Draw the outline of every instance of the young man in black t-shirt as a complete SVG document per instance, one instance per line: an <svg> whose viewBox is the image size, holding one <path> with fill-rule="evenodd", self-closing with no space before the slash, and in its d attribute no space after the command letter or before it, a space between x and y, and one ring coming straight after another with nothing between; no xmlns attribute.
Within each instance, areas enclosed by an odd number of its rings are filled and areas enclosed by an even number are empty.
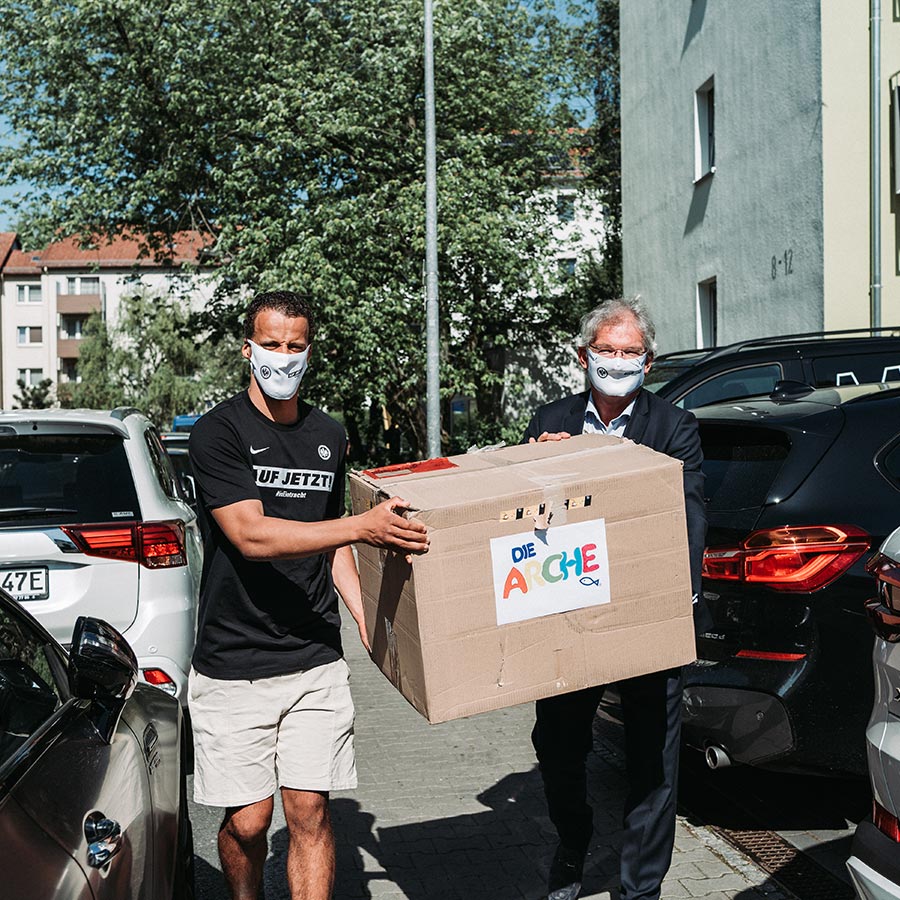
<svg viewBox="0 0 900 900"><path fill-rule="evenodd" d="M276 787L280 788L289 832L288 881L292 897L325 900L331 896L334 876L334 845L328 810L328 791L356 786L353 746L353 709L341 643L336 588L358 626L362 643L369 649L357 570L350 545L357 541L414 554L427 551L426 527L396 514L407 505L396 497L361 515L343 518L345 433L337 422L298 398L299 385L308 363L314 326L310 304L291 291L260 293L246 311L242 354L253 370L249 389L220 404L198 420L191 434L190 452L207 532L197 636L188 689L195 745L195 800L226 809L218 840L222 867L234 900L258 900Z"/></svg>

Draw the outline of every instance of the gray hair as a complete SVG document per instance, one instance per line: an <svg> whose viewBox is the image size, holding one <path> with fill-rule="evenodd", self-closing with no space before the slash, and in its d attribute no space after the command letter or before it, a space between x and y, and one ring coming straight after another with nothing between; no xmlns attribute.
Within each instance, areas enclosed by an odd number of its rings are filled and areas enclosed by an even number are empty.
<svg viewBox="0 0 900 900"><path fill-rule="evenodd" d="M648 311L639 294L631 297L610 299L602 302L582 318L577 344L579 348L587 347L594 339L598 329L606 325L615 323L625 318L632 317L638 329L642 334L644 347L651 359L656 353L655 328Z"/></svg>

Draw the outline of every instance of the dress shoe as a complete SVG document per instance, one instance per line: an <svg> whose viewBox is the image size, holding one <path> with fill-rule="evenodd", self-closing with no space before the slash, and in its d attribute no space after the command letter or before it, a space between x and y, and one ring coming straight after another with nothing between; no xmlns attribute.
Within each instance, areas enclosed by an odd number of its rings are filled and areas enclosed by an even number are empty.
<svg viewBox="0 0 900 900"><path fill-rule="evenodd" d="M548 882L548 900L575 900L580 894L585 855L560 845L557 849L551 864Z"/></svg>

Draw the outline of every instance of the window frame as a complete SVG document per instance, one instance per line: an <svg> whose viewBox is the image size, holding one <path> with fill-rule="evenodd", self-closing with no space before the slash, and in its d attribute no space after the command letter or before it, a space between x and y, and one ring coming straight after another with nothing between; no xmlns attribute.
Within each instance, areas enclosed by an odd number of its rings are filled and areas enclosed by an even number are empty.
<svg viewBox="0 0 900 900"><path fill-rule="evenodd" d="M17 305L26 306L32 306L37 305L43 302L42 288L40 284L24 283L19 283L16 285L17 291L17 297L16 301ZM37 299L22 299L23 297L30 297L37 293Z"/></svg>
<svg viewBox="0 0 900 900"><path fill-rule="evenodd" d="M696 336L698 348L709 349L715 348L718 344L718 316L717 277L713 276L697 283L696 296ZM707 327L704 330L704 311L706 315L705 323ZM704 335L704 331L708 331L708 337Z"/></svg>
<svg viewBox="0 0 900 900"><path fill-rule="evenodd" d="M43 333L44 329L42 325L18 325L16 335L16 346L21 347L38 346L42 346L44 342L43 337ZM32 334L36 328L40 333L40 339L36 341L32 339ZM22 341L23 332L27 339Z"/></svg>
<svg viewBox="0 0 900 900"><path fill-rule="evenodd" d="M34 368L26 367L24 368L17 368L17 381L20 380L24 381L26 387L36 387L45 377L43 368ZM36 372L39 373L35 381L31 374Z"/></svg>
<svg viewBox="0 0 900 900"><path fill-rule="evenodd" d="M716 172L715 135L715 80L713 75L694 92L694 184L698 183Z"/></svg>

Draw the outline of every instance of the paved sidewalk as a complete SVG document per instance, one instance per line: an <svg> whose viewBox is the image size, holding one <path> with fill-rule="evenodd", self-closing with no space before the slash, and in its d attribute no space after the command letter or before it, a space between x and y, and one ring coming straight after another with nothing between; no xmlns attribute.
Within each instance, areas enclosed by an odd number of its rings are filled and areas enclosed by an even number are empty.
<svg viewBox="0 0 900 900"><path fill-rule="evenodd" d="M529 704L435 726L428 725L383 677L360 648L355 630L345 629L344 638L357 714L356 730L359 788L333 794L332 813L337 844L336 900L371 898L538 900L544 893L554 833L548 817L529 739L533 712ZM703 827L679 818L672 868L664 887L663 900L700 897L710 900L787 900L787 896L767 875ZM623 759L612 728L598 732L590 762L590 783L595 815L595 834L586 869L583 897L589 900L617 900L619 821L624 793ZM287 833L278 803L266 873L266 900L288 900L284 872ZM224 896L212 831L197 843L199 898L217 900ZM198 824L218 819L218 812L192 807Z"/></svg>

